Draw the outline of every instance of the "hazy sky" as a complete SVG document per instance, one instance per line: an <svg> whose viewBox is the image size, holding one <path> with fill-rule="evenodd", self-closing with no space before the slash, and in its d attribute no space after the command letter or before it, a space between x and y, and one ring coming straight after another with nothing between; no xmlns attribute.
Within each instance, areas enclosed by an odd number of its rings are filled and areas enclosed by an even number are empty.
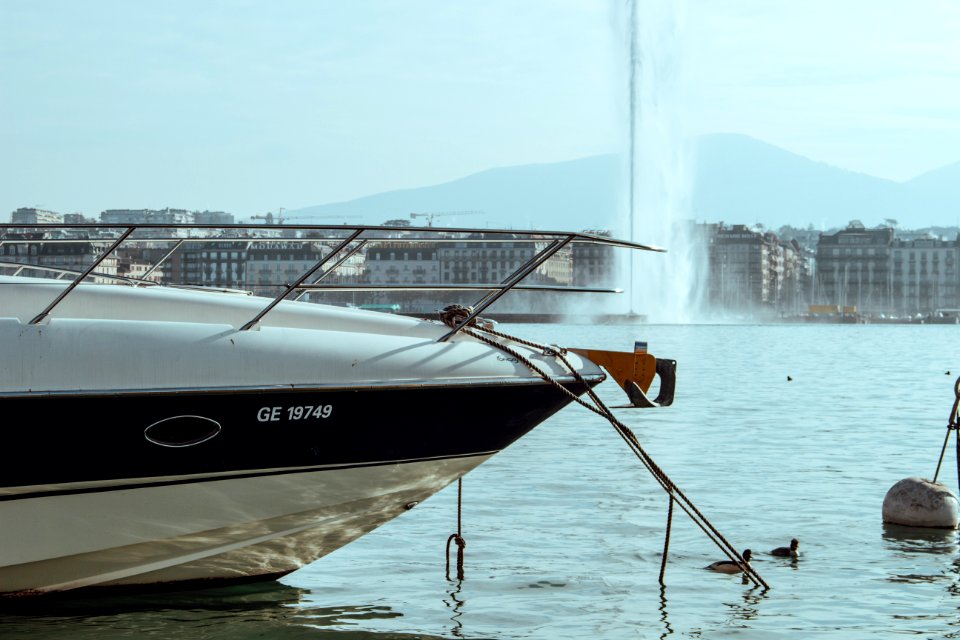
<svg viewBox="0 0 960 640"><path fill-rule="evenodd" d="M343 200L387 190L440 183L492 167L563 160L626 149L630 4L625 0L330 0L214 1L0 0L0 220L21 205L96 216L104 208L174 208L225 210L241 216ZM769 0L636 1L646 52L669 78L659 109L682 133L740 132L841 167L899 181L960 159L960 4L951 0L807 0L798 3Z"/></svg>

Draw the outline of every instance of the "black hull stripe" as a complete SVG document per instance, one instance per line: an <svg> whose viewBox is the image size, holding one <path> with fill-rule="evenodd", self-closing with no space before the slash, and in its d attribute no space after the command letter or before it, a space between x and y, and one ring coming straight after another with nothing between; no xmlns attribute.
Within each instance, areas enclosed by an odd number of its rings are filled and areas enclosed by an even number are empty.
<svg viewBox="0 0 960 640"><path fill-rule="evenodd" d="M195 484L227 481L234 480L298 474L303 473L332 472L361 468L371 468L394 465L403 465L437 461L489 456L498 452L492 451L471 454L430 458L330 466L326 465L309 468L295 468L212 476L208 475L162 481L145 481L105 486L51 490L5 495L0 495L0 502L6 502L39 498L85 494L104 493L127 490Z"/></svg>
<svg viewBox="0 0 960 640"><path fill-rule="evenodd" d="M572 401L570 395L543 381L537 384L464 385L378 389L279 390L218 393L135 394L115 396L49 396L0 398L0 409L5 415L23 417L5 425L0 453L0 492L37 491L58 487L96 487L135 479L145 483L239 474L434 459L455 458L501 450ZM587 386L573 382L562 385L575 394L583 393Z"/></svg>

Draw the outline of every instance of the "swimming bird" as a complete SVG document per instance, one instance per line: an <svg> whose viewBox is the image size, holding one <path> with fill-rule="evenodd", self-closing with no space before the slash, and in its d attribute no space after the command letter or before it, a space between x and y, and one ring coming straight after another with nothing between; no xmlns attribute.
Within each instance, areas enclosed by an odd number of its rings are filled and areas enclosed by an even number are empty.
<svg viewBox="0 0 960 640"><path fill-rule="evenodd" d="M771 554L775 556L786 557L792 557L794 558L799 556L798 546L799 544L798 540L795 538L791 539L789 547L779 547L772 550Z"/></svg>
<svg viewBox="0 0 960 640"><path fill-rule="evenodd" d="M788 375L787 377L787 381L792 381L793 379L792 377Z"/></svg>
<svg viewBox="0 0 960 640"><path fill-rule="evenodd" d="M716 561L705 568L710 570L727 573L737 573L743 570L741 566L738 563L731 560ZM750 549L747 549L742 553L742 557L745 563L749 563L752 555Z"/></svg>

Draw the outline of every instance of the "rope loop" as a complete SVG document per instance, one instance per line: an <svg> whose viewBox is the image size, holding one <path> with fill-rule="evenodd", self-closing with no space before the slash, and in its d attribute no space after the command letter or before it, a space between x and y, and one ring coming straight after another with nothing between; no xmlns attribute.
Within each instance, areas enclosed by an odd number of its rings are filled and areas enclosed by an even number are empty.
<svg viewBox="0 0 960 640"><path fill-rule="evenodd" d="M446 546L446 574L447 580L450 580L450 553L451 541L457 545L457 580L464 580L464 550L466 546L466 540L458 533L449 535Z"/></svg>

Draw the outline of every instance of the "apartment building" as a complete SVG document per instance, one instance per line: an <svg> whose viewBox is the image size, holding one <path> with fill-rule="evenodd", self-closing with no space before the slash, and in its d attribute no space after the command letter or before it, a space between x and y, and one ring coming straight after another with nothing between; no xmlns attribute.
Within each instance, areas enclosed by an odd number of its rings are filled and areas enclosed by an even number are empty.
<svg viewBox="0 0 960 640"><path fill-rule="evenodd" d="M953 240L929 237L906 240L895 239L892 246L891 272L889 276L889 301L886 308L897 314L923 314L945 309L960 309L960 272L957 267L960 262L960 236Z"/></svg>
<svg viewBox="0 0 960 640"><path fill-rule="evenodd" d="M891 282L890 278L892 253L894 238L894 229L887 227L868 229L859 221L853 220L846 228L831 234L820 234L817 247L816 286L817 291L815 303L837 305L844 307L855 307L859 313L881 313L889 311Z"/></svg>

